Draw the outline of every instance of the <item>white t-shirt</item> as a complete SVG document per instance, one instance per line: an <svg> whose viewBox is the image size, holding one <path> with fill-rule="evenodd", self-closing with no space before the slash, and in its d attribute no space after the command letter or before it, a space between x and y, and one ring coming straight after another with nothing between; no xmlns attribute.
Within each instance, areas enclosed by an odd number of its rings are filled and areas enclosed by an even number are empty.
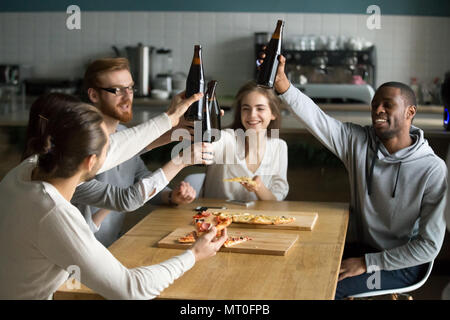
<svg viewBox="0 0 450 320"><path fill-rule="evenodd" d="M190 250L157 265L127 269L96 239L78 209L64 198L53 185L45 182L31 180L31 174L37 163L37 156L32 156L10 171L0 183L0 299L50 299L55 291L68 279L69 274L67 270L79 270L80 281L96 292L109 299L151 299L158 295L177 278L194 265L195 257ZM142 127L111 138L111 149L115 151L111 156L108 151L107 164L103 170L107 170L108 166L114 166L130 157L130 150L138 152L170 127L166 122L163 130L155 130L141 141L134 139L142 136L142 131L155 127L155 123L151 121ZM124 143L131 138L134 144ZM168 116L162 116L166 121Z"/></svg>
<svg viewBox="0 0 450 320"><path fill-rule="evenodd" d="M231 129L221 130L221 139L213 143L214 155L214 159L216 163L207 167L203 196L209 198L229 199L240 200L257 200L256 193L247 191L241 184L234 182L224 182L225 179L244 176L253 177L257 175L261 177L263 183L273 194L277 200L281 201L287 196L289 189L287 178L288 155L286 142L282 139L266 137L266 146L264 155L258 168L254 173L248 169L245 158L245 140L237 138L236 131Z"/></svg>

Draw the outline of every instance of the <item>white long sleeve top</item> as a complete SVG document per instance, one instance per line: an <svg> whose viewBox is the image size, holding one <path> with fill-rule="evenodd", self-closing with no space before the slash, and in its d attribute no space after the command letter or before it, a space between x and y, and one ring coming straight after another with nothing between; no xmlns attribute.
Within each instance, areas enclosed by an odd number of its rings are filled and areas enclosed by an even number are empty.
<svg viewBox="0 0 450 320"><path fill-rule="evenodd" d="M221 139L213 143L214 157L215 164L208 166L207 169L204 187L204 197L213 198L241 200L257 200L256 194L248 191L240 184L235 182L224 182L225 179L244 176L253 177L257 175L261 177L263 183L273 194L279 201L284 200L288 193L289 189L287 178L288 155L286 142L282 139L266 137L266 146L264 155L259 167L254 173L248 169L245 158L245 140L236 138L236 132L231 129L221 130Z"/></svg>
<svg viewBox="0 0 450 320"><path fill-rule="evenodd" d="M49 183L31 180L31 174L37 163L37 156L32 156L8 173L0 183L0 299L50 299L55 291L66 281L69 275L67 271L75 266L79 268L81 282L104 297L110 299L153 299L175 280L194 265L196 259L190 250L157 265L127 269L96 239L78 209L71 204ZM111 144L105 165L102 170L106 170L133 156L170 127L167 116L162 115L138 127L123 131L111 137Z"/></svg>

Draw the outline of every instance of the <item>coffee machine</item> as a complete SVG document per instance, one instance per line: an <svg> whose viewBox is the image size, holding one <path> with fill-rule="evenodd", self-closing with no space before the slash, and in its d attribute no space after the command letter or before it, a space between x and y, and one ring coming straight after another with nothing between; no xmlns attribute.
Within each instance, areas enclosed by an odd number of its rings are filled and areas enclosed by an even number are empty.
<svg viewBox="0 0 450 320"><path fill-rule="evenodd" d="M301 90L316 102L356 102L370 104L373 97L376 84L376 49L374 45L360 38L351 37L317 36L308 36L300 35L285 39L282 48L282 53L286 59L286 67L285 71L292 84ZM255 53L257 58L264 43L270 35L266 33L255 33Z"/></svg>

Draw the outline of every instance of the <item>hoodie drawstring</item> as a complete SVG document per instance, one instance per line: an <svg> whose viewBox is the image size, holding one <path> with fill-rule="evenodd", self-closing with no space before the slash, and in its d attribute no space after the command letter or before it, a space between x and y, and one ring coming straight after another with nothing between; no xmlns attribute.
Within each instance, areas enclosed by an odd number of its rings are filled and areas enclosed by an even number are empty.
<svg viewBox="0 0 450 320"><path fill-rule="evenodd" d="M379 147L379 142L377 142L374 154L372 158L369 174L367 184L368 184L367 188L369 197L371 194L372 184L372 180L374 168L377 157L377 155Z"/></svg>
<svg viewBox="0 0 450 320"><path fill-rule="evenodd" d="M372 182L373 174L375 163L377 159L377 155L379 147L379 142L377 142L374 155L373 155L372 159L369 173L367 181L367 185L368 195L370 196L372 192ZM402 162L399 162L397 170L397 173L393 191L391 197L395 199L396 190L400 173Z"/></svg>
<svg viewBox="0 0 450 320"><path fill-rule="evenodd" d="M395 182L394 189L392 194L392 198L396 197L395 196L398 180L399 176L402 163L403 162L399 162L397 173L396 179Z"/></svg>

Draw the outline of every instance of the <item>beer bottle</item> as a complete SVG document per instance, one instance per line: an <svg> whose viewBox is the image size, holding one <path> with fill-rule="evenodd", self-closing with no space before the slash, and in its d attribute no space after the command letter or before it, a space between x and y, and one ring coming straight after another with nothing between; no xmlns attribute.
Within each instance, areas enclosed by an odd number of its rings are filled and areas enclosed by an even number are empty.
<svg viewBox="0 0 450 320"><path fill-rule="evenodd" d="M194 45L194 55L186 82L186 91L185 95L187 99L194 94L201 92L204 93L205 89L204 78L204 73L202 61L201 45ZM186 112L184 116L186 120L191 121L202 120L203 113L204 97L201 98L201 99L191 105Z"/></svg>
<svg viewBox="0 0 450 320"><path fill-rule="evenodd" d="M284 20L278 20L276 28L268 45L264 52L266 55L261 66L257 75L256 81L258 86L269 88L273 88L279 62L278 58L281 53L282 34L284 26Z"/></svg>
<svg viewBox="0 0 450 320"><path fill-rule="evenodd" d="M211 122L210 103L210 92L208 91L205 95L203 112L202 129L202 141L205 142L211 143L212 141Z"/></svg>
<svg viewBox="0 0 450 320"><path fill-rule="evenodd" d="M210 118L210 125L211 129L217 129L212 132L211 137L211 142L217 141L220 139L221 121L220 108L217 101L216 94L217 80L213 80L208 83L209 104Z"/></svg>

